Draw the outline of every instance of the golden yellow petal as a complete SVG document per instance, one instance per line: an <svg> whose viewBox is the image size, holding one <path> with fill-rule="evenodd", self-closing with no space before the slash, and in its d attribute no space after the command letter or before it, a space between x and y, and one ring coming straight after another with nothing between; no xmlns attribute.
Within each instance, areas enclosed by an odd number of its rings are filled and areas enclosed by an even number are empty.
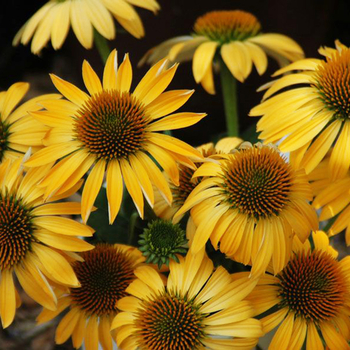
<svg viewBox="0 0 350 350"><path fill-rule="evenodd" d="M195 124L205 117L208 114L202 113L192 113L186 112L184 113L177 113L163 118L147 126L147 130L153 132L155 131L172 130L178 129L190 126Z"/></svg>
<svg viewBox="0 0 350 350"><path fill-rule="evenodd" d="M212 65L213 60L218 44L216 41L209 41L203 43L198 46L194 53L193 60L192 68L194 77L196 82L200 83L207 71L209 66Z"/></svg>
<svg viewBox="0 0 350 350"><path fill-rule="evenodd" d="M12 274L12 270L4 269L6 270L1 271L0 290L0 313L2 325L3 328L7 328L12 322L14 318L16 311L16 295L14 283Z"/></svg>
<svg viewBox="0 0 350 350"><path fill-rule="evenodd" d="M129 92L131 86L132 80L133 75L132 68L129 58L129 53L125 54L124 59L122 63L118 69L116 79L116 88L120 93L125 92Z"/></svg>
<svg viewBox="0 0 350 350"><path fill-rule="evenodd" d="M71 286L80 286L79 282L71 266L65 258L60 254L52 249L48 248L41 244L36 243L32 243L33 251L38 257L40 261L45 267L45 268L50 275L49 278L52 276L54 280L56 280L63 284Z"/></svg>
<svg viewBox="0 0 350 350"><path fill-rule="evenodd" d="M118 66L117 59L117 51L114 49L110 54L106 62L103 74L103 89L105 90L109 90L116 89L116 79Z"/></svg>
<svg viewBox="0 0 350 350"><path fill-rule="evenodd" d="M12 85L11 86L6 92L3 103L3 107L1 113L1 120L4 122L16 106L22 99L29 89L29 83L19 82Z"/></svg>
<svg viewBox="0 0 350 350"><path fill-rule="evenodd" d="M56 330L56 333L55 340L57 344L62 344L68 340L74 330L81 312L79 308L75 307L70 310L62 319L59 324Z"/></svg>
<svg viewBox="0 0 350 350"><path fill-rule="evenodd" d="M98 325L97 316L93 315L91 315L87 323L86 330L84 345L86 350L94 350L98 349L98 339L99 341L98 332Z"/></svg>
<svg viewBox="0 0 350 350"><path fill-rule="evenodd" d="M91 95L99 93L102 91L102 85L100 80L98 76L91 66L88 61L84 60L82 70L82 74L85 86L90 94Z"/></svg>
<svg viewBox="0 0 350 350"><path fill-rule="evenodd" d="M186 103L189 98L191 97L195 90L173 90L165 92L160 95L151 103L147 105L146 109L152 119L154 120L169 114L176 110Z"/></svg>
<svg viewBox="0 0 350 350"><path fill-rule="evenodd" d="M108 164L106 176L107 188L108 211L109 213L109 222L111 225L114 221L119 211L122 200L123 194L123 181L120 166L118 160L111 160Z"/></svg>
<svg viewBox="0 0 350 350"><path fill-rule="evenodd" d="M102 185L103 180L105 172L106 164L106 160L99 160L93 167L85 183L82 195L81 204L82 202L82 213L81 213L83 221L86 223L90 215L93 205Z"/></svg>

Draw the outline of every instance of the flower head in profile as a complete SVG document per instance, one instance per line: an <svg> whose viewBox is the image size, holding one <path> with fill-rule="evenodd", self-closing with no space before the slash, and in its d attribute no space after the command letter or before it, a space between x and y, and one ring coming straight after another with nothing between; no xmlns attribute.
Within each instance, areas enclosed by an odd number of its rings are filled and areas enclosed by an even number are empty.
<svg viewBox="0 0 350 350"><path fill-rule="evenodd" d="M293 254L290 260L283 270L276 277L269 274L262 276L255 289L247 298L254 306L258 314L270 313L261 319L264 332L269 332L276 327L278 328L268 348L275 349L302 349L311 350L328 348L332 350L343 349L349 349L350 331L349 313L350 301L350 281L349 256L339 261L337 257L338 253L330 246L327 235L321 231L312 233L313 243L313 248L308 240L303 244L295 237L293 244Z"/></svg>
<svg viewBox="0 0 350 350"><path fill-rule="evenodd" d="M170 350L187 349L195 350L199 349L240 348L249 349L254 347L262 334L259 320L251 318L254 312L249 303L244 299L256 285L256 281L243 277L231 275L221 266L215 270L212 261L204 255L203 251L195 256L189 254L184 258L180 257L180 264L170 261L170 273L168 278L165 282L156 270L148 266L141 266L135 270L136 280L132 282L126 290L130 295L118 301L117 306L121 311L112 322L112 329L116 329L116 339L118 346L122 349L166 349Z"/></svg>
<svg viewBox="0 0 350 350"><path fill-rule="evenodd" d="M98 244L95 249L81 254L83 261L77 261L72 264L75 273L80 283L80 287L70 288L65 291L59 291L57 310L44 309L37 319L39 323L47 322L55 317L68 308L70 309L61 320L56 331L56 343L61 344L71 337L75 348L79 349L84 341L86 349L97 349L100 343L105 350L111 350L113 346L110 330L112 321L119 311L116 304L119 300L127 295L126 289L135 278L134 271L144 260L140 251L133 247L117 244L112 245Z"/></svg>
<svg viewBox="0 0 350 350"><path fill-rule="evenodd" d="M175 218L192 208L191 215L197 227L191 247L191 252L195 254L200 251L209 239L214 247L224 253L229 257L239 262L252 265L251 275L256 277L262 274L272 261L274 274L282 270L289 259L291 251L291 239L295 234L304 242L308 237L311 230L318 228L318 222L315 210L309 205L308 201L312 200L312 192L303 170L296 171L284 158L274 146L270 145L264 146L259 143L255 145L246 142L231 154L216 163L205 163L195 172L194 177L201 176L207 177L192 191L182 208L176 213Z"/></svg>
<svg viewBox="0 0 350 350"><path fill-rule="evenodd" d="M181 62L193 59L193 74L196 82L201 84L206 91L211 94L215 93L213 77L213 63L217 54L221 57L223 61L234 77L242 82L248 77L254 64L259 74L263 74L267 67L267 55L273 57L282 65L303 58L303 50L294 40L284 35L271 33L263 34L259 20L252 14L238 9L228 11L217 11L209 12L197 19L194 25L194 34L187 36L182 36L167 40L149 51L142 60L152 64L161 58L166 57L173 61Z"/></svg>
<svg viewBox="0 0 350 350"><path fill-rule="evenodd" d="M6 91L0 92L0 163L7 159L15 159L25 154L30 147L33 154L43 146L42 140L49 128L36 120L28 112L44 109L41 103L45 103L46 100L52 100L61 98L59 94L54 94L42 95L31 99L19 106L18 105L29 90L29 83L19 82L14 84Z"/></svg>
<svg viewBox="0 0 350 350"><path fill-rule="evenodd" d="M350 91L350 49L336 40L336 49L330 48L322 48L318 51L324 56L326 60L316 59L306 59L295 62L276 72L275 76L286 73L292 72L270 83L261 104L253 108L250 112L251 116L263 116L258 123L259 138L263 139L265 143L282 141L279 145L281 151L294 153L294 157L298 160L296 165L305 168L307 175L317 166L330 149L334 145L330 158L328 171L332 180L344 177L348 171L350 164L350 153L343 150L350 144L350 121L349 117L350 109L349 95ZM287 87L293 87L286 91L280 92L280 90Z"/></svg>
<svg viewBox="0 0 350 350"><path fill-rule="evenodd" d="M130 90L132 79L132 68L127 54L117 70L117 55L115 49L110 55L105 66L102 83L86 60L83 65L83 80L90 94L52 74L52 80L55 86L68 100L53 101L44 105L48 110L31 114L51 128L45 140L47 147L34 155L25 165L34 167L58 160L56 164L40 185L46 187L45 196L48 197L55 193L59 193L75 184L91 168L82 193L82 217L86 223L96 197L106 175L110 222L114 221L121 204L124 183L134 202L141 217L143 217L144 195L152 208L154 203L154 195L152 184L159 189L170 204L172 200L171 192L163 175L154 161L154 158L172 180L174 184L178 184L179 176L177 161L187 164L194 164L187 157L201 158L201 153L180 140L156 131L182 128L195 124L206 115L202 113L172 113L186 102L193 92L188 90L175 90L164 92L174 76L177 65L165 70L165 60L159 62L150 69L132 92Z"/></svg>
<svg viewBox="0 0 350 350"><path fill-rule="evenodd" d="M89 250L94 247L77 236L90 237L94 232L90 227L59 215L81 214L81 203L67 202L57 202L58 199L68 196L77 190L76 186L71 192L53 197L44 203L43 197L44 191L36 185L50 169L51 165L28 170L25 174L23 168L23 159L18 157L16 161L6 160L0 166L0 313L3 329L11 324L15 316L16 308L21 303L15 285L14 274L25 292L38 303L51 310L56 310L57 299L48 281L67 286L78 286L79 282L68 261L76 258L76 254L72 253Z"/></svg>
<svg viewBox="0 0 350 350"><path fill-rule="evenodd" d="M94 29L104 37L109 40L115 39L115 31L113 16L122 27L136 38L140 38L144 36L144 30L141 19L135 10L132 5L138 6L154 12L158 11L160 7L156 0L139 1L127 0L120 0L116 1L110 0L50 0L33 15L23 26L16 35L13 41L13 45L17 45L20 43L27 45L32 38L31 50L34 54L38 54L51 38L52 45L55 50L60 49L64 42L71 26L77 38L83 47L89 49L93 46Z"/></svg>

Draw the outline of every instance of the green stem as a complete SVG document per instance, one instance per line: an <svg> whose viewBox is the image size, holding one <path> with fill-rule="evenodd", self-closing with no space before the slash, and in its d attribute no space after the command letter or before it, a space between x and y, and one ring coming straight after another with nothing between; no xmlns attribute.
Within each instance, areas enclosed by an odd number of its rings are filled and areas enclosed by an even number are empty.
<svg viewBox="0 0 350 350"><path fill-rule="evenodd" d="M226 122L227 132L228 136L239 136L239 121L237 103L237 87L236 80L222 59L220 57L220 75L222 90L224 104L225 110Z"/></svg>
<svg viewBox="0 0 350 350"><path fill-rule="evenodd" d="M104 63L105 63L110 53L110 48L109 48L107 40L100 34L94 29L94 41L97 49L100 55L103 62Z"/></svg>

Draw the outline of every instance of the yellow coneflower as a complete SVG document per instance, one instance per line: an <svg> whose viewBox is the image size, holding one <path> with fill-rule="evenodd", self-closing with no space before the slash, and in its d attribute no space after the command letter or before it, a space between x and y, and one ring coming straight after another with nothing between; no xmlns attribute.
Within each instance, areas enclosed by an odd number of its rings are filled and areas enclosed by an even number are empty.
<svg viewBox="0 0 350 350"><path fill-rule="evenodd" d="M350 146L350 122L349 118L350 108L349 98L350 90L350 49L336 40L336 50L331 48L322 48L318 51L324 56L326 60L314 59L306 59L298 61L276 72L275 76L296 70L297 72L282 77L266 86L270 87L265 94L262 103L251 110L250 116L263 116L258 123L258 131L262 131L259 136L265 143L276 142L283 139L279 146L282 152L295 152L294 158L298 159L298 166L305 168L307 174L311 172L321 161L334 143L334 147L330 157L329 170L332 180L345 176L350 166L350 153L343 151ZM289 87L296 84L303 84L303 86L279 93L282 88Z"/></svg>
<svg viewBox="0 0 350 350"><path fill-rule="evenodd" d="M153 209L157 216L166 220L171 220L176 212L181 208L189 195L192 191L201 181L202 177L191 178L195 171L201 163L198 163L192 168L179 163L179 185L175 186L169 177L165 176L170 187L173 199L171 205L165 200L163 195L156 188L154 192L155 196L155 203ZM242 139L235 137L227 137L218 141L214 147L214 143L207 143L196 148L205 158L210 158L214 159L223 157L242 143ZM191 244L195 230L195 226L190 215L187 225L186 234L190 244ZM179 216L176 221L180 221L183 216Z"/></svg>
<svg viewBox="0 0 350 350"><path fill-rule="evenodd" d="M195 254L202 249L209 238L215 249L219 249L229 257L244 264L252 264L251 276L258 276L264 272L271 261L275 274L282 270L288 261L291 250L291 240L295 234L304 242L308 237L311 230L318 227L316 212L308 203L312 198L312 193L303 169L297 171L283 158L275 147L258 144L243 143L235 152L217 163L205 163L195 172L194 177L207 176L191 193L182 208L176 213L175 218L192 208L191 215L197 227L191 247L191 251Z"/></svg>
<svg viewBox="0 0 350 350"><path fill-rule="evenodd" d="M63 44L67 36L71 25L77 38L83 47L89 49L93 46L94 28L104 37L109 40L114 39L115 35L114 17L124 29L137 38L144 37L144 30L141 19L134 9L132 4L155 12L160 8L156 0L139 1L127 0L120 0L116 1L108 0L51 0L38 10L23 26L16 35L13 41L13 45L17 45L20 43L27 45L32 38L31 50L34 54L38 54L51 38L52 45L55 50L59 49Z"/></svg>
<svg viewBox="0 0 350 350"><path fill-rule="evenodd" d="M16 161L6 160L0 166L0 314L3 328L11 324L15 316L16 308L20 301L14 282L14 273L26 293L38 303L51 310L55 310L57 301L47 279L56 283L71 286L80 285L67 259L76 257L71 253L89 250L94 247L76 236L91 236L94 231L87 226L70 219L58 216L62 214L81 214L81 203L65 202L48 203L70 195L70 193L52 197L50 201L44 203L43 196L45 190L38 188L37 184L49 170L51 165L28 170L27 174L23 173L23 159L19 157Z"/></svg>
<svg viewBox="0 0 350 350"><path fill-rule="evenodd" d="M7 159L15 159L28 151L30 146L32 153L43 147L42 140L49 128L36 120L27 112L36 111L43 109L40 103L49 100L59 99L61 95L55 94L42 95L29 100L17 107L28 91L30 84L23 82L14 83L7 91L0 92L0 163Z"/></svg>
<svg viewBox="0 0 350 350"><path fill-rule="evenodd" d="M350 331L349 313L350 305L350 271L349 266L350 256L338 261L337 257L338 253L330 246L327 235L321 231L312 233L314 249L307 240L303 245L297 238L294 242L293 253L288 264L276 277L268 274L261 277L255 289L247 298L255 307L257 314L273 312L260 319L265 333L269 332L274 328L278 327L268 349L276 349L280 350L295 349L319 350L328 349L332 350L349 349Z"/></svg>
<svg viewBox="0 0 350 350"><path fill-rule="evenodd" d="M113 222L120 208L123 190L123 181L141 216L143 218L144 195L152 207L154 202L153 183L171 204L172 197L168 184L152 158L159 163L175 184L180 180L176 161L191 163L187 157L202 158L200 152L176 138L157 132L191 126L203 118L206 114L192 113L180 113L170 114L185 103L194 91L176 90L164 92L174 76L177 66L165 69L165 60L159 62L149 70L131 94L130 89L132 78L132 68L127 54L119 69L116 64L117 55L115 49L110 55L105 66L102 84L90 65L85 61L83 65L83 78L90 95L71 84L54 75L50 76L55 86L68 100L51 101L45 104L47 111L32 113L33 116L52 128L45 141L48 146L34 155L25 165L33 167L59 160L50 173L39 186L47 186L45 196L49 197L52 193L59 192L72 186L92 167L82 194L82 220L87 221L93 204L102 184L106 172L110 222Z"/></svg>
<svg viewBox="0 0 350 350"><path fill-rule="evenodd" d="M110 332L112 321L119 311L116 304L119 300L127 295L126 289L135 278L134 270L145 260L138 249L120 244L109 245L105 244L97 244L95 249L81 254L83 261L77 261L72 264L75 273L80 283L79 287L60 292L56 311L44 309L37 319L39 323L47 322L55 317L68 308L69 310L62 319L57 327L55 340L57 344L62 344L72 337L73 345L76 349L81 348L83 341L87 350L97 350L100 343L104 350L109 350L113 348L112 336Z"/></svg>
<svg viewBox="0 0 350 350"><path fill-rule="evenodd" d="M254 312L250 305L244 299L255 286L257 282L245 277L232 277L223 267L218 267L215 271L212 261L204 255L204 249L197 255L188 254L185 258L180 257L180 263L170 262L170 275L165 283L157 271L148 266L139 267L135 271L136 278L125 291L132 295L121 299L116 306L122 311L113 320L112 329L116 329L116 339L118 346L122 349L134 350L138 348L143 349L156 350L165 349L169 350L188 349L233 349L237 348L248 349L253 348L262 334L259 321L251 318Z"/></svg>
<svg viewBox="0 0 350 350"><path fill-rule="evenodd" d="M194 34L187 36L177 37L166 41L149 51L142 60L152 64L162 58L167 57L172 61L182 62L193 59L193 74L196 82L201 84L206 91L211 94L215 93L213 77L213 65L214 57L218 53L234 77L242 83L251 73L253 62L260 75L264 73L267 67L267 55L273 56L281 65L303 58L303 51L295 41L284 35L272 33L262 34L259 20L252 14L238 9L231 11L215 11L207 13L197 19L194 25Z"/></svg>

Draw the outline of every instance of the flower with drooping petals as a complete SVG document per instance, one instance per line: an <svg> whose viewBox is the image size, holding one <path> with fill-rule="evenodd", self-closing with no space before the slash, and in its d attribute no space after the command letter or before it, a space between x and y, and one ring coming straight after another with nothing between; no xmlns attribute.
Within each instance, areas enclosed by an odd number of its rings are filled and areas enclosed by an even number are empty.
<svg viewBox="0 0 350 350"><path fill-rule="evenodd" d="M154 201L153 184L162 192L169 203L173 200L168 184L153 159L157 161L176 185L180 179L176 161L193 164L187 157L202 158L200 152L180 140L156 131L181 128L195 124L206 115L202 113L172 113L186 102L193 92L188 90L175 90L164 92L174 76L177 65L165 70L165 60L159 62L150 69L132 92L130 90L132 79L132 68L127 54L117 70L117 55L115 49L110 55L105 66L102 83L87 61L83 63L83 78L90 95L68 82L54 75L50 76L56 87L68 100L51 101L44 103L47 110L30 114L51 128L45 140L46 148L33 155L26 165L32 167L58 161L39 186L46 186L45 194L46 198L55 193L59 193L75 184L92 167L82 192L82 217L85 223L89 216L94 202L106 175L110 224L114 221L121 204L124 183L134 202L141 217L143 217L144 196L153 208Z"/></svg>
<svg viewBox="0 0 350 350"><path fill-rule="evenodd" d="M93 249L92 245L78 238L78 236L91 237L94 231L88 226L57 215L81 214L81 203L69 202L55 202L58 200L69 196L76 191L77 187L66 193L56 196L45 202L43 198L44 190L36 185L50 169L51 165L30 169L24 174L23 167L23 159L18 157L15 161L7 160L0 164L0 315L3 328L8 327L12 322L16 312L16 308L20 303L19 295L16 289L13 275L15 274L21 286L30 297L43 306L51 310L56 310L57 300L48 280L60 285L78 286L79 282L68 261L77 257L74 253Z"/></svg>
<svg viewBox="0 0 350 350"><path fill-rule="evenodd" d="M206 91L211 94L215 93L213 74L213 62L215 62L215 55L219 55L233 76L242 83L250 75L253 63L260 75L264 73L267 67L267 55L273 57L282 65L303 58L303 50L294 40L284 35L272 33L262 34L259 20L251 13L239 10L231 10L229 11L217 11L209 12L197 19L194 25L194 34L187 36L181 36L168 40L153 48L145 55L141 62L154 63L161 58L166 57L173 61L181 62L193 59L193 74L196 82L201 84Z"/></svg>

